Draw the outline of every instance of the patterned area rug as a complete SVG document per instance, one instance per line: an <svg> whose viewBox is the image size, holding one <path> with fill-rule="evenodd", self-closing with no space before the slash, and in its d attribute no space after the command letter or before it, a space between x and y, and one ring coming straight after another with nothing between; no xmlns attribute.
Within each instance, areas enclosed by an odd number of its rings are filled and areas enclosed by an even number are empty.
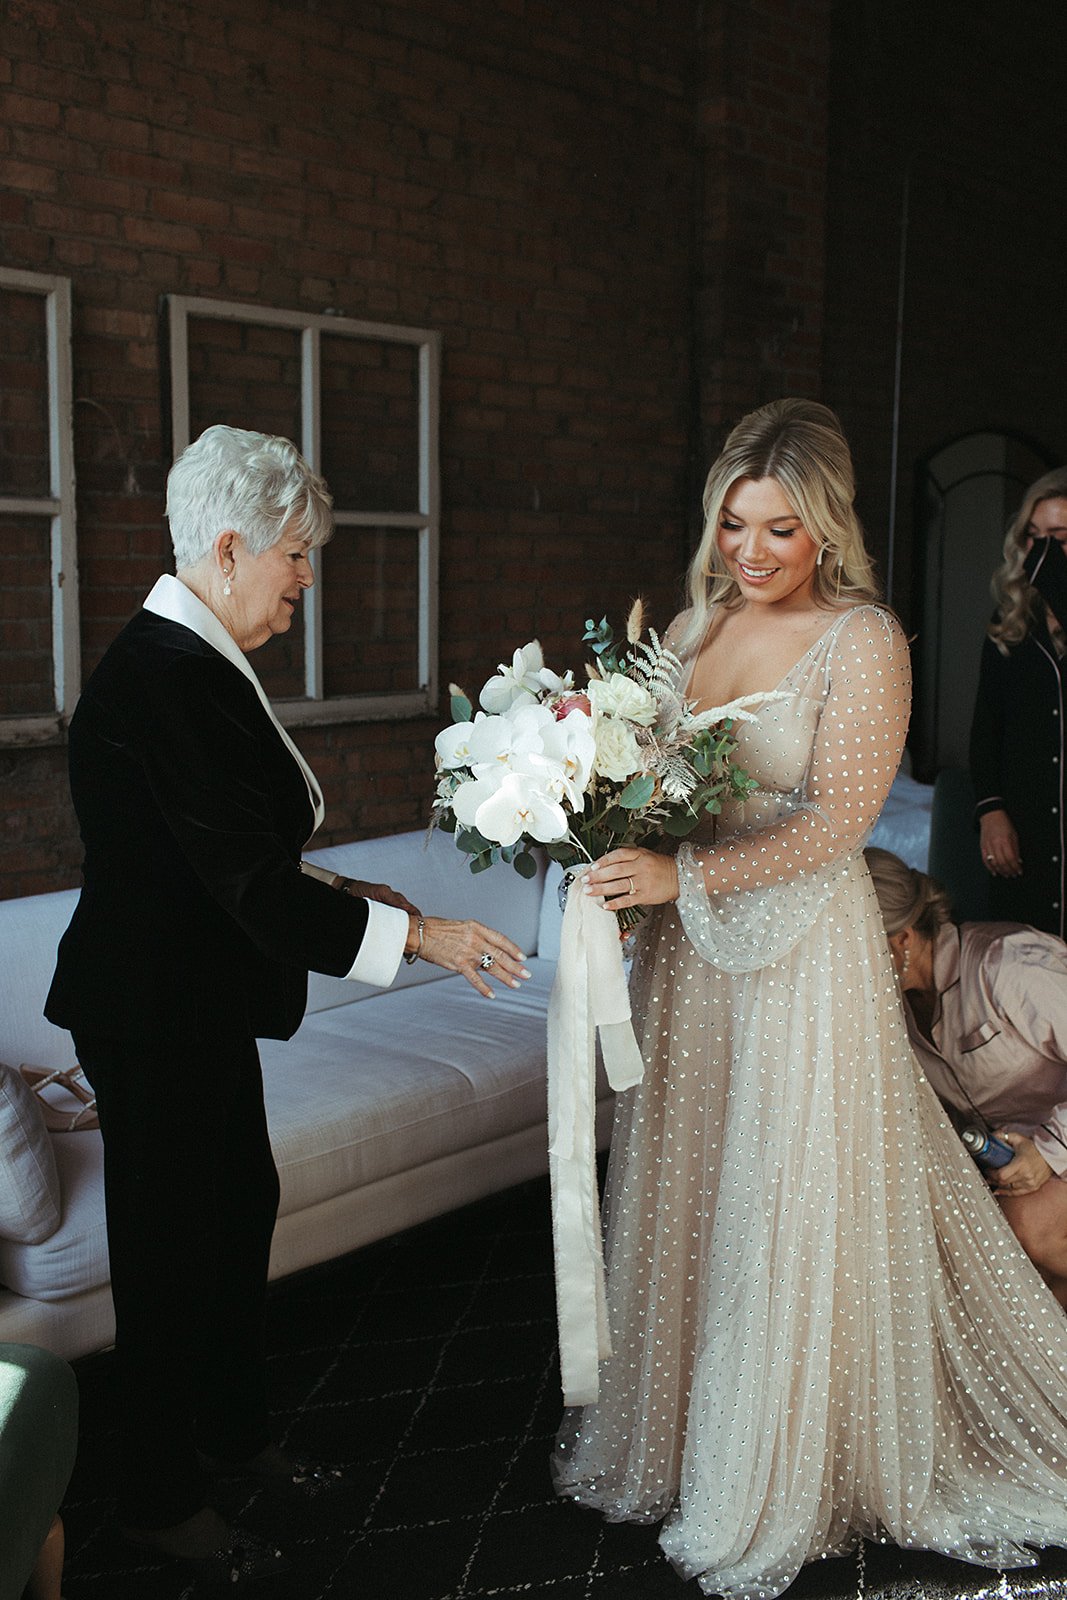
<svg viewBox="0 0 1067 1600"><path fill-rule="evenodd" d="M219 1482L217 1502L222 1511L282 1548L291 1563L286 1579L250 1586L246 1593L282 1600L482 1600L492 1597L542 1597L546 1600L697 1600L698 1585L681 1581L658 1551L655 1529L612 1525L553 1496L547 1462L560 1410L546 1182L536 1181L274 1287L270 1298L268 1339L277 1436L289 1449L348 1466L346 1483L319 1502L281 1515L263 1493L247 1494L237 1482ZM77 1364L81 1395L81 1452L63 1511L67 1533L66 1600L195 1600L213 1591L124 1544L114 1525L108 1489L115 1409L112 1361L106 1354ZM811 1564L790 1591L791 1600L867 1596L896 1600L1013 1600L1067 1600L1067 1554L1048 1551L1039 1567L1001 1576L940 1558L869 1545L862 1561L853 1558Z"/></svg>

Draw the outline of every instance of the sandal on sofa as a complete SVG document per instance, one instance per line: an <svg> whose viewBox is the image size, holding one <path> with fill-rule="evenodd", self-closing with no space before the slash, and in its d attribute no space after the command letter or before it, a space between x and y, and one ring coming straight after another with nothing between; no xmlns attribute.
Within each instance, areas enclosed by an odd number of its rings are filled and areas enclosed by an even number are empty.
<svg viewBox="0 0 1067 1600"><path fill-rule="evenodd" d="M18 1071L35 1094L46 1126L52 1131L72 1132L99 1128L99 1120L96 1110L96 1099L80 1067L50 1071L44 1068L22 1064ZM50 1089L54 1092L51 1096L44 1092Z"/></svg>

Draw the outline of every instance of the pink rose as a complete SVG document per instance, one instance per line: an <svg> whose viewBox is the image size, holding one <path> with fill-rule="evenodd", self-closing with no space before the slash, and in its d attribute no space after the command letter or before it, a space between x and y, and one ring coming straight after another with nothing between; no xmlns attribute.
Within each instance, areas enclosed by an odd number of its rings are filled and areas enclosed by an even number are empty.
<svg viewBox="0 0 1067 1600"><path fill-rule="evenodd" d="M557 701L553 709L556 720L562 720L574 710L578 710L591 717L591 706L588 696L582 692L577 692L563 697Z"/></svg>

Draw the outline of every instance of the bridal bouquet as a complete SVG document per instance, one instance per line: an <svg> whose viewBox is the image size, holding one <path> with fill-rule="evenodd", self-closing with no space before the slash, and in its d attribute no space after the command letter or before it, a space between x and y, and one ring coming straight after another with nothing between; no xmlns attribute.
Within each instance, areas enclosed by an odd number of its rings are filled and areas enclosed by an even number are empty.
<svg viewBox="0 0 1067 1600"><path fill-rule="evenodd" d="M437 788L431 823L452 832L476 873L503 859L528 878L537 871L529 846L538 844L566 868L590 862L619 845L658 846L665 835L684 839L705 816L717 814L728 797L740 797L756 786L732 760L736 722L753 719L746 706L769 698L754 694L700 713L678 691L682 663L651 628L645 641L642 603L637 601L628 617L625 640L618 644L606 619L587 622L584 637L594 656L584 688L577 688L570 670L561 676L545 666L539 642L526 644L483 685L476 713L464 692L452 685L452 724L436 736ZM630 926L638 919L623 912L620 917Z"/></svg>

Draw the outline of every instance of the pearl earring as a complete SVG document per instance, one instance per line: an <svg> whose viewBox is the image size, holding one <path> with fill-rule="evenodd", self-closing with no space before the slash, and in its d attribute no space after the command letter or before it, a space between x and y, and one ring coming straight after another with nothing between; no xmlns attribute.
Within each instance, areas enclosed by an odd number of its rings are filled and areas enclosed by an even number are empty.
<svg viewBox="0 0 1067 1600"><path fill-rule="evenodd" d="M817 556L817 566L821 566L823 562L824 548L820 546Z"/></svg>
<svg viewBox="0 0 1067 1600"><path fill-rule="evenodd" d="M910 963L910 950L904 949L903 958L900 977L901 976L902 985L904 980L907 976Z"/></svg>
<svg viewBox="0 0 1067 1600"><path fill-rule="evenodd" d="M223 594L228 597L232 594L231 580L232 572L232 568L231 572L224 574L225 578L223 589Z"/></svg>

